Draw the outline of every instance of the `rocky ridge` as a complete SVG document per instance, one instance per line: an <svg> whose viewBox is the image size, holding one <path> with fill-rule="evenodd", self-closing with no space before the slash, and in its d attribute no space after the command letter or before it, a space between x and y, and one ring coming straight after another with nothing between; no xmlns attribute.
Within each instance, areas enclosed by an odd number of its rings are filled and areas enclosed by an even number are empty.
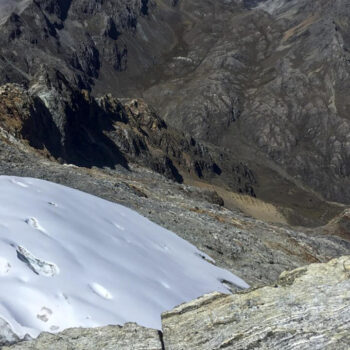
<svg viewBox="0 0 350 350"><path fill-rule="evenodd" d="M162 344L160 331L144 328L132 323L122 326L109 326L100 328L86 329L69 329L57 335L46 333L42 333L36 341L23 342L13 346L6 346L2 347L3 350L10 349L51 350L64 349L74 350L83 349L123 350L127 350L131 349L138 350L163 350L164 348Z"/></svg>
<svg viewBox="0 0 350 350"><path fill-rule="evenodd" d="M155 111L141 99L120 100L109 94L96 99L90 95L88 91L75 89L61 76L55 78L60 80L60 89L50 85L51 79L47 76L42 77L28 90L19 85L9 84L0 87L0 125L4 136L9 142L13 141L17 147L19 141L23 147L31 146L33 150L53 160L85 167L114 167L118 165L128 168L129 161L145 166L179 183L183 182L183 175L206 179L220 175L231 176L231 187L238 192L255 196L253 186L256 182L253 172L245 165L232 160L224 152L219 156L208 146L168 126Z"/></svg>
<svg viewBox="0 0 350 350"><path fill-rule="evenodd" d="M163 323L164 341L168 350L189 349L298 349L347 349L350 343L349 331L350 325L350 296L349 292L350 276L350 257L344 257L330 261L328 264L315 264L288 272L283 273L275 285L254 289L245 293L227 296L216 293L205 296L191 303L184 304L167 313L163 314Z"/></svg>

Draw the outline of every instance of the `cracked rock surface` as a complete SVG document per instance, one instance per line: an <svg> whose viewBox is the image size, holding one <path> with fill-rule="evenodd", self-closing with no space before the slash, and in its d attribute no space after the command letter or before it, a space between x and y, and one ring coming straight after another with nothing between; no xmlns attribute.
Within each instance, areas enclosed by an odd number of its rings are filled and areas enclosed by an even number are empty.
<svg viewBox="0 0 350 350"><path fill-rule="evenodd" d="M110 326L98 328L86 329L77 328L65 330L57 335L46 333L41 334L35 341L23 342L13 346L7 347L3 347L2 350L54 350L60 349L71 350L93 350L97 349L102 350L127 350L131 349L138 350L163 350L162 345L160 332L156 330L144 328L132 323L128 323L122 327L118 326Z"/></svg>
<svg viewBox="0 0 350 350"><path fill-rule="evenodd" d="M326 264L314 264L291 271L282 273L278 281L274 285L253 289L246 292L228 296L217 293L210 294L191 302L180 306L162 315L164 338L167 350L194 349L208 350L221 349L338 349L345 350L349 348L350 336L350 256L333 260Z"/></svg>

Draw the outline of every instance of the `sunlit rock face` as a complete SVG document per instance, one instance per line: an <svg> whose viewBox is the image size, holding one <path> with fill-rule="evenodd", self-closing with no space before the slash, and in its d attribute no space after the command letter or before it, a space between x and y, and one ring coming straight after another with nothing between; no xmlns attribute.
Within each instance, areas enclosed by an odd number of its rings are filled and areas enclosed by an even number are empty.
<svg viewBox="0 0 350 350"><path fill-rule="evenodd" d="M349 300L350 294L350 256L332 260L326 264L316 264L283 273L274 285L259 288L243 293L230 296L214 293L178 307L164 314L162 318L163 323L164 341L169 349L178 350L186 348L197 350L207 350L224 348L229 350L248 349L306 349L312 348L347 349L349 344L350 322L349 318L350 306Z"/></svg>

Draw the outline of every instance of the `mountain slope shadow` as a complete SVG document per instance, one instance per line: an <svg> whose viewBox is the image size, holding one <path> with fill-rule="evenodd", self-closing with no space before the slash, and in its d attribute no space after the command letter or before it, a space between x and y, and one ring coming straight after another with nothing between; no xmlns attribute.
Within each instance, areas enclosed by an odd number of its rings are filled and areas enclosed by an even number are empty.
<svg viewBox="0 0 350 350"><path fill-rule="evenodd" d="M24 139L32 147L47 155L60 161L86 167L103 167L107 166L113 168L118 164L128 169L128 163L116 144L103 133L113 130L113 119L103 111L89 94L70 87L65 80L56 80L54 84L47 83L51 80L42 79L41 83L32 88L30 92L21 86L14 84L8 84L0 88L0 126L7 134L11 135L16 139Z"/></svg>
<svg viewBox="0 0 350 350"><path fill-rule="evenodd" d="M103 111L98 105L95 100L87 94L76 92L72 97L72 105L67 105L65 109L66 115L66 121L64 129L64 136L63 153L62 158L66 161L79 166L90 167L94 166L101 167L107 166L112 168L116 165L121 165L126 168L128 168L127 160L116 145L104 132L113 131L113 124L114 120Z"/></svg>

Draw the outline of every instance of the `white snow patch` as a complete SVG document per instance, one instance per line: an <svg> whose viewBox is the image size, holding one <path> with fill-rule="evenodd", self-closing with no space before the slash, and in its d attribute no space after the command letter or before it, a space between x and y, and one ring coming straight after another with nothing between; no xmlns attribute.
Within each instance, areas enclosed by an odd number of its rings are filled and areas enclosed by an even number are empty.
<svg viewBox="0 0 350 350"><path fill-rule="evenodd" d="M161 313L177 305L213 291L227 292L227 288L222 282L244 288L249 287L246 283L234 275L207 262L210 258L182 239L129 209L73 189L41 180L0 176L0 319L4 319L21 339L27 333L35 338L41 331L56 332L71 327L92 327L129 322L136 322L142 326L161 329Z"/></svg>
<svg viewBox="0 0 350 350"><path fill-rule="evenodd" d="M24 183L19 181L15 179L11 179L11 181L12 183L22 187L26 188L29 186L25 184Z"/></svg>
<svg viewBox="0 0 350 350"><path fill-rule="evenodd" d="M286 6L289 8L296 4L298 0L266 0L268 1L261 2L257 7L257 8L265 11L271 14L275 14L277 12L282 8L285 6Z"/></svg>
<svg viewBox="0 0 350 350"><path fill-rule="evenodd" d="M175 60L188 62L189 63L193 63L193 60L190 58L188 57L178 56L173 58L175 59Z"/></svg>
<svg viewBox="0 0 350 350"><path fill-rule="evenodd" d="M25 221L27 224L33 228L38 230L44 233L47 233L45 229L42 227L37 219L33 217L26 219Z"/></svg>
<svg viewBox="0 0 350 350"><path fill-rule="evenodd" d="M90 283L90 288L99 296L105 299L113 299L113 297L109 291L105 288L99 284L97 283L92 283L91 285Z"/></svg>
<svg viewBox="0 0 350 350"><path fill-rule="evenodd" d="M123 231L126 229L124 227L116 223L114 223L115 227L119 230Z"/></svg>

